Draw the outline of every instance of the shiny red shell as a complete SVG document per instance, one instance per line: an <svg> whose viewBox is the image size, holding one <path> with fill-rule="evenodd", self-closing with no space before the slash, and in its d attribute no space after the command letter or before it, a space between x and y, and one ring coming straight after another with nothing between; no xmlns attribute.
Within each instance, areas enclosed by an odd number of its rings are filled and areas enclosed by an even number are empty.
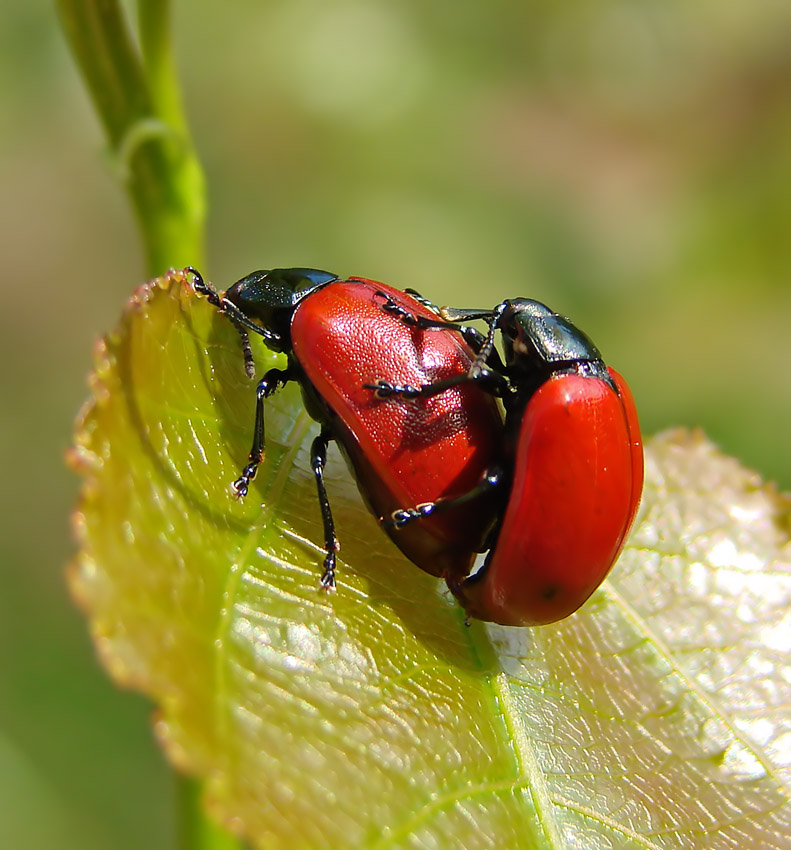
<svg viewBox="0 0 791 850"><path fill-rule="evenodd" d="M496 543L481 573L456 589L470 616L506 625L529 626L553 622L574 613L602 582L620 552L637 511L643 486L643 454L639 425L632 395L619 373L609 370L619 393L602 379L566 373L550 378L532 397L523 416L516 453L512 488Z"/></svg>
<svg viewBox="0 0 791 850"><path fill-rule="evenodd" d="M465 385L426 399L380 399L363 386L380 379L417 386L468 373L473 354L457 332L442 329L426 331L407 326L401 319L382 310L383 292L411 313L436 318L433 313L406 294L376 281L352 279L329 284L308 295L296 308L291 323L292 350L306 378L302 382L308 404L320 404L331 431L349 461L364 499L376 516L387 517L396 509L464 494L480 482L486 470L496 462L502 449L502 419L495 401L475 386ZM466 576L495 519L495 499L482 499L388 533L406 556L431 575Z"/></svg>

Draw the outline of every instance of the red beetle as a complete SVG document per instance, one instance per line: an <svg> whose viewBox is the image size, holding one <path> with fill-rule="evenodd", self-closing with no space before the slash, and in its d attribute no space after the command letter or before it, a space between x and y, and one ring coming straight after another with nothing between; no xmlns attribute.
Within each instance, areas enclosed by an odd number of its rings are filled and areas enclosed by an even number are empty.
<svg viewBox="0 0 791 850"><path fill-rule="evenodd" d="M381 397L401 395L413 398L433 397L465 383L475 383L502 397L506 412L506 464L490 471L483 480L490 489L506 489L508 500L498 522L495 540L481 569L472 576L446 575L448 585L471 617L507 625L538 625L562 619L581 606L601 583L618 556L637 512L643 487L643 453L637 413L631 393L619 374L605 365L597 348L583 332L541 303L527 299L507 300L491 311L442 309L442 319L420 319L388 307L406 323L423 329L459 327L476 343L479 353L468 375L424 385L403 386L382 379L371 387ZM398 517L402 527L453 507L453 501L401 511ZM477 319L487 320L491 328L486 338L456 324ZM493 343L499 329L506 361L501 362ZM487 493L487 486L479 486L476 492Z"/></svg>
<svg viewBox="0 0 791 850"><path fill-rule="evenodd" d="M498 460L503 444L503 422L495 400L478 387L462 383L441 394L412 403L383 403L363 387L383 373L403 384L426 384L466 377L475 355L455 329L427 332L404 323L398 316L381 308L386 303L428 321L438 315L407 294L380 283L359 278L341 280L332 273L309 269L279 269L253 272L219 295L193 269L194 288L227 315L242 333L246 364L252 366L247 330L260 334L271 349L287 353L287 369L270 369L258 383L254 436L249 463L232 486L239 497L245 496L265 452L264 400L288 381L299 381L308 413L322 425L310 452L322 512L326 554L321 586L333 588L338 544L323 478L328 442L335 439L351 467L365 502L377 516L389 515L402 505L450 499L472 489ZM392 527L386 530L406 556L429 574L462 578L470 572L476 553L483 549L497 513L495 496L484 494L472 504L458 504L451 514L443 513L396 533Z"/></svg>

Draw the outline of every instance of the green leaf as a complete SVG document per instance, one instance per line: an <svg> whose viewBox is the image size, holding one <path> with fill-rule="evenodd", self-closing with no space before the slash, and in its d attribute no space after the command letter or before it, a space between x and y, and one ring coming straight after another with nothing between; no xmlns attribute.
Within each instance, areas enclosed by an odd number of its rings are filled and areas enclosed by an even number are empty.
<svg viewBox="0 0 791 850"><path fill-rule="evenodd" d="M98 651L116 681L149 694L159 706L155 730L174 765L204 780L210 811L257 848L445 848L782 848L791 845L791 575L789 503L698 435L677 431L655 438L647 449L647 490L637 527L611 577L578 614L558 624L529 630L464 624L462 614L437 581L405 561L367 513L341 463L329 464L328 485L343 547L337 594L319 592L322 533L306 449L317 428L302 409L297 388L289 387L267 403L267 461L244 504L234 500L227 489L246 459L251 433L255 386L244 377L238 336L227 320L191 293L182 273L141 286L126 308L119 330L97 346L92 398L80 418L72 461L85 478L76 524L82 548L70 575L72 589L89 616ZM274 358L256 347L259 374Z"/></svg>

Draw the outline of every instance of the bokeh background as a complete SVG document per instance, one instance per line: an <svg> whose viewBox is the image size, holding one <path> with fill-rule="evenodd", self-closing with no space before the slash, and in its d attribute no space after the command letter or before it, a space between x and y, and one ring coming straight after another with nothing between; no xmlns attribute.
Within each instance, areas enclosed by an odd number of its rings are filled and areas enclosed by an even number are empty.
<svg viewBox="0 0 791 850"><path fill-rule="evenodd" d="M241 0L223 4L194 0L175 4L175 30L190 119L210 184L209 275L222 286L257 267L305 265L416 287L440 303L483 306L512 295L538 296L585 328L632 385L647 434L677 424L703 427L720 446L786 489L791 488L791 4L777 0L534 0L411 0ZM84 397L94 338L114 326L125 299L144 276L141 251L129 208L49 3L5 0L0 11L0 309L2 500L0 539L0 846L11 848L174 848L171 779L153 744L146 701L114 690L97 666L84 624L68 600L62 570L73 552L68 518L78 485L62 463L74 416Z"/></svg>

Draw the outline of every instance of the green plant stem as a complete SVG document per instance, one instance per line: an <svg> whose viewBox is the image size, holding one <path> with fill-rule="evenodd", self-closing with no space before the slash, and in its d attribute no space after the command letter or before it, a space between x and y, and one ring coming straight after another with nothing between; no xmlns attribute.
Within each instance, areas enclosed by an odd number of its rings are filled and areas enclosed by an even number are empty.
<svg viewBox="0 0 791 850"><path fill-rule="evenodd" d="M203 264L204 254L205 191L202 171L186 128L170 44L170 5L168 0L140 0L139 11L141 51L137 48L118 0L56 0L62 25L102 123L117 169L130 196L144 242L148 273L154 276L174 267Z"/></svg>
<svg viewBox="0 0 791 850"><path fill-rule="evenodd" d="M158 115L168 115L172 126L185 133L187 129L181 101L181 95L171 49L171 24L169 2L161 0L138 0L138 19L142 60L149 88Z"/></svg>

